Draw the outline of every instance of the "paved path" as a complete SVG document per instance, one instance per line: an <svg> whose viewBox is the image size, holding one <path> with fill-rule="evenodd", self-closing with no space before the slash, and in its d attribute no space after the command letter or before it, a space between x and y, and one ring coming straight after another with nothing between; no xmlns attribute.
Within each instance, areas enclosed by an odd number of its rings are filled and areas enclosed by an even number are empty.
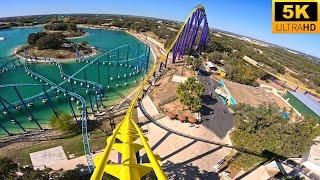
<svg viewBox="0 0 320 180"><path fill-rule="evenodd" d="M218 179L217 174L213 172L213 166L224 157L231 152L230 140L228 136L222 140L218 137L209 129L205 126L201 125L192 125L188 123L182 123L176 120L171 120L167 117L156 120L149 115L149 110L145 109L142 101L139 105L142 112L151 122L142 126L142 129L148 130L147 136L149 140L148 142L154 153L160 155L162 162L162 167L167 175L168 179ZM146 156L144 155L142 159L146 162ZM143 149L140 154L144 154Z"/></svg>
<svg viewBox="0 0 320 180"><path fill-rule="evenodd" d="M203 103L203 105L201 111L201 117L203 121L202 125L204 125L213 131L216 135L220 137L221 139L225 137L228 132L233 126L233 120L232 116L228 111L227 107L223 103L219 96L214 90L219 84L211 78L204 65L201 65L199 68L200 73L197 77L199 82L201 82L204 84L205 88L204 96L202 97Z"/></svg>

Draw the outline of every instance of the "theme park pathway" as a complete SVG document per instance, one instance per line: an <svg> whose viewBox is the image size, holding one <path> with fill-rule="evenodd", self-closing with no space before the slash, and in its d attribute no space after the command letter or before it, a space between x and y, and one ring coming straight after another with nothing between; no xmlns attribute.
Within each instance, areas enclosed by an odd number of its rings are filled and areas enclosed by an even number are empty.
<svg viewBox="0 0 320 180"><path fill-rule="evenodd" d="M233 120L232 116L229 112L226 105L223 103L218 94L214 92L215 88L220 84L211 78L204 65L202 64L199 68L200 72L198 76L197 77L199 82L200 82L204 84L205 90L202 100L203 100L203 105L201 110L201 114L202 124L207 127L211 130L218 136L222 139L223 138L227 135L228 131L232 130L233 124Z"/></svg>
<svg viewBox="0 0 320 180"><path fill-rule="evenodd" d="M203 178L216 179L216 175L213 171L213 166L230 152L231 148L225 145L232 143L228 137L221 139L205 126L201 125L192 125L188 123L182 123L179 121L171 120L166 116L158 120L155 119L150 115L154 112L149 110L150 101L140 101L139 107L142 113L150 120L141 127L147 132L146 135L148 137L150 146L154 153L158 154L161 157L163 165L162 166L169 180L182 174L187 174L189 179L194 179L197 177L201 179ZM144 153L142 150L140 154Z"/></svg>

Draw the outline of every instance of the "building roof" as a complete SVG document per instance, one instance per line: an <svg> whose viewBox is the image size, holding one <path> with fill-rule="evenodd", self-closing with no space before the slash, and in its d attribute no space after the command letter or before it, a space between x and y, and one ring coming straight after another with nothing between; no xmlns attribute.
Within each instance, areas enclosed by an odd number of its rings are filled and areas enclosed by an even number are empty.
<svg viewBox="0 0 320 180"><path fill-rule="evenodd" d="M311 110L320 117L320 103L309 97L307 95L292 91L290 93L300 101L304 104Z"/></svg>
<svg viewBox="0 0 320 180"><path fill-rule="evenodd" d="M212 68L216 66L211 62L210 61L206 62L206 63L209 68Z"/></svg>

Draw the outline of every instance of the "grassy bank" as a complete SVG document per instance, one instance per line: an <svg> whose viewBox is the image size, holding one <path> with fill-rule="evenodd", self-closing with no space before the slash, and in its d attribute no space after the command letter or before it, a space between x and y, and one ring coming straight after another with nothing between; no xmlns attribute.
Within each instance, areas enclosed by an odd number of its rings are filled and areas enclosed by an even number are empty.
<svg viewBox="0 0 320 180"><path fill-rule="evenodd" d="M1 150L0 153L0 157L7 157L18 163L22 165L30 165L31 163L30 157L29 155L30 153L39 151L58 146L62 146L68 158L70 154L74 154L77 157L84 155L84 153L82 141L82 135L80 134L75 136L66 138L64 139L60 139L48 141L26 143L26 145L20 148L12 147L12 149L5 150ZM105 141L106 137L105 134L100 131L96 130L91 132L90 141L91 150L96 151L102 149L105 145Z"/></svg>

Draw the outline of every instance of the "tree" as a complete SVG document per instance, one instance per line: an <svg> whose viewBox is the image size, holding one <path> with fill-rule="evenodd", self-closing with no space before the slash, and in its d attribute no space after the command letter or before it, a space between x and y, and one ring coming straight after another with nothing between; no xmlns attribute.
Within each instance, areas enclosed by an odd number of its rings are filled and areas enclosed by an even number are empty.
<svg viewBox="0 0 320 180"><path fill-rule="evenodd" d="M36 43L37 48L41 50L44 49L58 49L62 47L62 44L68 42L65 38L65 36L61 33L50 33L52 34L48 34L38 39Z"/></svg>
<svg viewBox="0 0 320 180"><path fill-rule="evenodd" d="M68 24L66 30L69 31L78 31L78 29L76 25L74 24Z"/></svg>
<svg viewBox="0 0 320 180"><path fill-rule="evenodd" d="M202 63L202 60L199 58L195 58L192 63L193 69L194 70L199 67Z"/></svg>
<svg viewBox="0 0 320 180"><path fill-rule="evenodd" d="M193 70L194 70L201 65L202 62L200 58L196 58L189 56L188 55L185 59L185 64L189 66L191 65Z"/></svg>
<svg viewBox="0 0 320 180"><path fill-rule="evenodd" d="M186 82L183 83L178 86L177 91L178 96L181 103L189 107L191 110L196 111L200 110L202 103L201 96L202 96L204 92L204 88L203 84L196 82L196 79L193 77L186 79Z"/></svg>
<svg viewBox="0 0 320 180"><path fill-rule="evenodd" d="M36 33L32 33L28 35L27 41L29 45L36 45L37 41L42 37L48 34L44 32L38 32Z"/></svg>
<svg viewBox="0 0 320 180"><path fill-rule="evenodd" d="M320 128L317 121L307 116L303 121L297 122L289 122L282 119L279 110L280 108L274 104L265 104L258 107L254 107L250 105L243 104L239 104L233 108L234 112L234 130L231 134L230 137L234 146L238 148L245 149L261 156L256 156L244 153L237 156L234 163L239 166L245 169L249 169L254 166L270 158L283 157L291 158L292 157L300 157L307 151L308 147L312 144L312 140L316 137L320 135Z"/></svg>
<svg viewBox="0 0 320 180"><path fill-rule="evenodd" d="M54 115L50 118L49 123L50 121L50 126L59 130L63 132L67 132L74 131L77 129L76 125L73 121L73 117L72 116L67 114L63 112L59 112L57 117Z"/></svg>
<svg viewBox="0 0 320 180"><path fill-rule="evenodd" d="M53 31L63 31L67 30L67 26L68 28L67 24L63 23L55 23L53 24L49 24L44 26L45 29Z"/></svg>
<svg viewBox="0 0 320 180"><path fill-rule="evenodd" d="M253 66L245 63L244 60L240 59L232 59L228 61L227 62L225 67L227 74L227 78L235 82L237 82L243 84L254 86L259 86L258 82L256 82L257 79L265 76L265 73L256 67Z"/></svg>
<svg viewBox="0 0 320 180"><path fill-rule="evenodd" d="M0 179L8 179L16 176L15 173L18 169L18 165L10 159L6 157L0 159Z"/></svg>
<svg viewBox="0 0 320 180"><path fill-rule="evenodd" d="M35 170L31 167L20 167L20 171L23 175L16 178L18 180L41 180L54 179L50 173L53 170L49 168L47 168L43 170Z"/></svg>
<svg viewBox="0 0 320 180"><path fill-rule="evenodd" d="M208 57L207 57L209 61L221 61L219 60L223 59L223 54L219 53L221 52L214 51L214 52L209 53Z"/></svg>
<svg viewBox="0 0 320 180"><path fill-rule="evenodd" d="M193 59L191 56L187 56L186 58L185 56L185 64L188 65L192 65Z"/></svg>

